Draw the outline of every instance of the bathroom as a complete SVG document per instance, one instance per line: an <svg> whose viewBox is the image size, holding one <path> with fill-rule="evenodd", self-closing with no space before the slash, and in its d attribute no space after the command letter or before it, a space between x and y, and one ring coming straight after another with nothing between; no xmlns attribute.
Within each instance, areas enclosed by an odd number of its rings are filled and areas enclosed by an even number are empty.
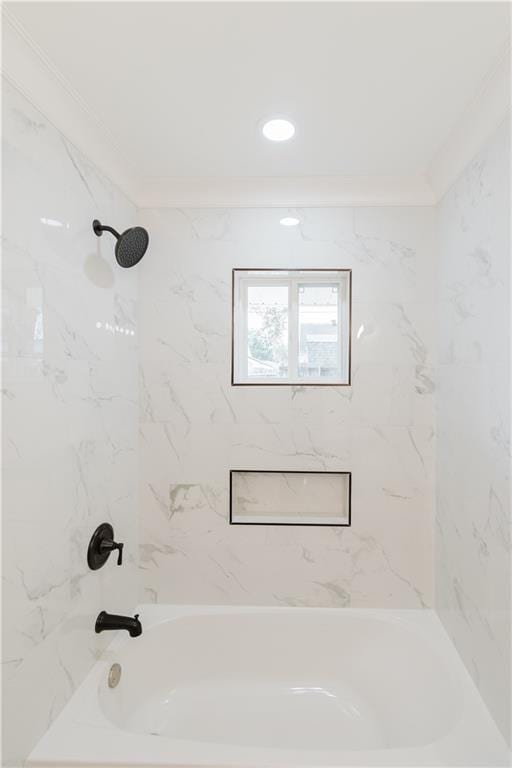
<svg viewBox="0 0 512 768"><path fill-rule="evenodd" d="M2 3L2 280L3 290L2 519L2 764L8 768L262 766L511 766L512 717L510 437L511 304L510 299L510 2L273 2L40 1Z"/></svg>

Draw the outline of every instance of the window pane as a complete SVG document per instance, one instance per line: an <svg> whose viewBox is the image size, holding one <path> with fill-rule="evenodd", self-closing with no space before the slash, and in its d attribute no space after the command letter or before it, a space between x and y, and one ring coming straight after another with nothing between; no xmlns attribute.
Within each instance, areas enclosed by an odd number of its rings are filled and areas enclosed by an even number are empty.
<svg viewBox="0 0 512 768"><path fill-rule="evenodd" d="M247 371L249 376L288 377L288 286L261 285L263 286L248 286L248 328Z"/></svg>
<svg viewBox="0 0 512 768"><path fill-rule="evenodd" d="M299 376L319 378L340 376L340 355L338 317L339 292L336 284L299 285Z"/></svg>

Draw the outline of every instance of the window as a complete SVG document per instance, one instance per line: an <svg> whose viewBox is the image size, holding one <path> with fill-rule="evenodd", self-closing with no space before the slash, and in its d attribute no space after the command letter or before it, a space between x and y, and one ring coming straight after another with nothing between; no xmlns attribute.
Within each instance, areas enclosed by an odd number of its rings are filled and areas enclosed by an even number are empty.
<svg viewBox="0 0 512 768"><path fill-rule="evenodd" d="M350 385L350 314L351 270L250 270L234 269L233 274L233 351L232 384L326 385Z"/></svg>

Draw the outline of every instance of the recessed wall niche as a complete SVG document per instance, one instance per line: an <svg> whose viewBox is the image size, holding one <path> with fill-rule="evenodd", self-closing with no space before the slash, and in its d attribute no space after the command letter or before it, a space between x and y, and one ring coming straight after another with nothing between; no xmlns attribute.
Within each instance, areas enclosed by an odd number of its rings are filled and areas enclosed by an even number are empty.
<svg viewBox="0 0 512 768"><path fill-rule="evenodd" d="M230 470L230 524L272 525L339 526L347 527L351 525L351 472L282 471Z"/></svg>
<svg viewBox="0 0 512 768"><path fill-rule="evenodd" d="M282 385L350 386L351 306L351 269L307 269L303 270L265 269L233 269L232 364L232 385Z"/></svg>

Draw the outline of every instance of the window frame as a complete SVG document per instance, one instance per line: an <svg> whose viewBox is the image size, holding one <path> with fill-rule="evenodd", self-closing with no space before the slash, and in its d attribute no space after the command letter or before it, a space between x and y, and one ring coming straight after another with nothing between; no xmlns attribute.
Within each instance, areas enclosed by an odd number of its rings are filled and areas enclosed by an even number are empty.
<svg viewBox="0 0 512 768"><path fill-rule="evenodd" d="M231 382L232 386L351 386L352 300L352 270L344 268L312 268L296 269L274 268L233 268L232 273L232 347ZM265 284L295 288L296 298L289 290L288 299L288 377L249 376L244 363L246 356L248 332L247 323L247 292L249 287L261 285L263 275ZM298 284L317 285L335 283L339 285L338 319L340 366L340 377L300 377L298 373L299 359L299 309ZM343 335L344 328L348 328L348 336ZM275 277L268 274L275 273Z"/></svg>

